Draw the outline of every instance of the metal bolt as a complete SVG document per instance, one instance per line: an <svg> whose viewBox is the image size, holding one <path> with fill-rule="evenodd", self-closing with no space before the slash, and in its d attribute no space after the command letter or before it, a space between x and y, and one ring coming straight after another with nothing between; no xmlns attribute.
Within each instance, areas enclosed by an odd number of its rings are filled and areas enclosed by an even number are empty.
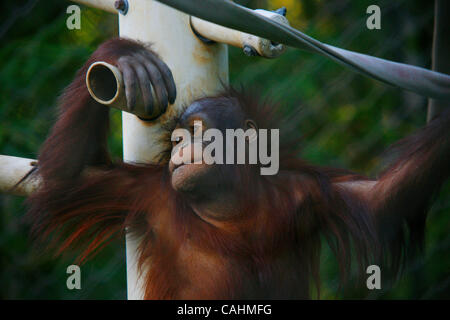
<svg viewBox="0 0 450 320"><path fill-rule="evenodd" d="M118 0L114 2L114 6L116 10L118 10L121 14L125 15L127 13L129 5L127 0Z"/></svg>
<svg viewBox="0 0 450 320"><path fill-rule="evenodd" d="M286 7L282 7L280 8L276 10L275 9L275 13L279 14L283 16L286 16L287 11Z"/></svg>
<svg viewBox="0 0 450 320"><path fill-rule="evenodd" d="M248 45L245 45L243 49L244 53L248 56L258 56L258 54L256 50L252 47Z"/></svg>

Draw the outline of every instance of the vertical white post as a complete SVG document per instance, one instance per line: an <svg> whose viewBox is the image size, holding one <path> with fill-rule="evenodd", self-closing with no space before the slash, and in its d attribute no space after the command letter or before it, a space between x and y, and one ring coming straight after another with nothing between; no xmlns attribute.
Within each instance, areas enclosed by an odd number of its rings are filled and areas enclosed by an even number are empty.
<svg viewBox="0 0 450 320"><path fill-rule="evenodd" d="M158 139L161 135L161 124L168 120L174 115L176 110L202 96L217 93L221 86L221 81L228 84L228 52L225 44L218 44L207 45L197 39L191 29L188 15L157 2L148 0L134 0L129 2L129 8L126 15L119 14L119 24L120 36L153 43L153 48L169 66L173 72L177 88L177 98L175 104L169 107L168 111L155 122L143 122L135 116L125 112L122 113L123 129L123 142L124 162L143 162L150 163L156 161L156 157L162 149ZM138 244L127 237L126 249L127 257L127 269L128 299L139 299L143 298L142 283L136 268L136 249Z"/></svg>

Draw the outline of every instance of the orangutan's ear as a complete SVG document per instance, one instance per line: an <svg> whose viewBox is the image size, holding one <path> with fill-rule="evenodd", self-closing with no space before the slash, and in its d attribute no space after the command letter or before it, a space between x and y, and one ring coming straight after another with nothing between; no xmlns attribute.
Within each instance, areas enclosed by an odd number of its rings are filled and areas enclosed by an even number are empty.
<svg viewBox="0 0 450 320"><path fill-rule="evenodd" d="M245 119L245 130L252 129L254 129L254 134L248 137L246 137L248 141L252 142L253 141L257 138L258 134L258 127L255 121L251 119L247 119L246 121Z"/></svg>
<svg viewBox="0 0 450 320"><path fill-rule="evenodd" d="M251 119L247 119L246 121L245 119L245 123L246 129L255 129L257 132L258 128L258 127L255 121Z"/></svg>

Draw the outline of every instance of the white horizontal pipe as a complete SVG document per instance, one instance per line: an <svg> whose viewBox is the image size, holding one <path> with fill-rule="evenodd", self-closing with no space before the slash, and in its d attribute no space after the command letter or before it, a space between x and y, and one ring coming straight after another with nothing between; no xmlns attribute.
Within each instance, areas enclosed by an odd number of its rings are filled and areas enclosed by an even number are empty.
<svg viewBox="0 0 450 320"><path fill-rule="evenodd" d="M121 71L115 66L102 61L97 61L90 66L86 75L86 86L92 98L103 105L119 109L126 112L130 112L127 107L124 83ZM136 103L132 112L133 114L146 119L152 119L158 117L161 113L161 109L157 100L154 101L152 115L146 112L140 90L138 90L136 101ZM152 88L152 96L156 98L156 95Z"/></svg>
<svg viewBox="0 0 450 320"><path fill-rule="evenodd" d="M260 56L268 58L274 58L280 56L285 50L285 46L282 44L276 44L269 40L243 32L232 29L215 24L195 17L191 17L191 25L195 32L204 38L215 41L215 42L224 43L237 47L243 48L248 46L255 50ZM289 24L288 20L283 16L275 12L259 9L255 10L255 12L283 24Z"/></svg>
<svg viewBox="0 0 450 320"><path fill-rule="evenodd" d="M21 179L25 177L28 172L33 169L35 164L36 164L36 160L30 159L11 156L0 155L0 192L23 196L28 195L35 190L36 190L39 184L39 179L30 177L28 178L18 185L17 184Z"/></svg>
<svg viewBox="0 0 450 320"><path fill-rule="evenodd" d="M37 190L42 181L38 171L33 172L31 175L27 176L28 173L37 166L38 161L33 159L23 158L11 156L0 155L0 193L3 193L22 196L27 196ZM95 167L87 167L82 171L82 176L86 177L101 173L103 171Z"/></svg>

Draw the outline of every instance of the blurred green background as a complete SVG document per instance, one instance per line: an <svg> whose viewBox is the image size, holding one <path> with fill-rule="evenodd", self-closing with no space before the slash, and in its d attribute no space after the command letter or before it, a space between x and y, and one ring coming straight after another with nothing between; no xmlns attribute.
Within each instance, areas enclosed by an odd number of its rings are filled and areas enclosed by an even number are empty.
<svg viewBox="0 0 450 320"><path fill-rule="evenodd" d="M301 109L302 115L299 121L299 134L306 135L303 157L318 164L348 168L370 175L375 174L382 164L381 153L388 145L425 124L427 102L425 98L387 86L354 73L325 58L289 48L281 58L273 60L245 56L239 49L230 48L230 75L232 85L243 84L257 91L262 95L281 102L286 110ZM0 154L36 158L39 148L55 119L55 102L58 95L71 81L76 71L102 41L117 35L117 16L82 7L81 30L67 30L66 25L66 9L70 2L58 0L3 1L0 24ZM356 51L429 68L433 26L433 1L427 1L273 0L238 1L251 8L276 9L284 5L288 10L287 16L293 26L326 43ZM73 263L73 257L54 259L35 250L27 235L29 229L22 222L24 211L23 198L0 194L0 299L126 299L126 282L123 241L116 241L92 261L82 267L82 290L69 291L66 287L66 267ZM337 295L338 277L336 263L327 249L322 252L322 298L423 299L450 297L450 185L447 183L434 205L428 219L425 254L410 264L399 281L376 292L345 290ZM113 111L110 148L115 157L121 158L121 121L119 112ZM367 30L366 25L366 8L373 3L379 5L382 13L382 30Z"/></svg>

